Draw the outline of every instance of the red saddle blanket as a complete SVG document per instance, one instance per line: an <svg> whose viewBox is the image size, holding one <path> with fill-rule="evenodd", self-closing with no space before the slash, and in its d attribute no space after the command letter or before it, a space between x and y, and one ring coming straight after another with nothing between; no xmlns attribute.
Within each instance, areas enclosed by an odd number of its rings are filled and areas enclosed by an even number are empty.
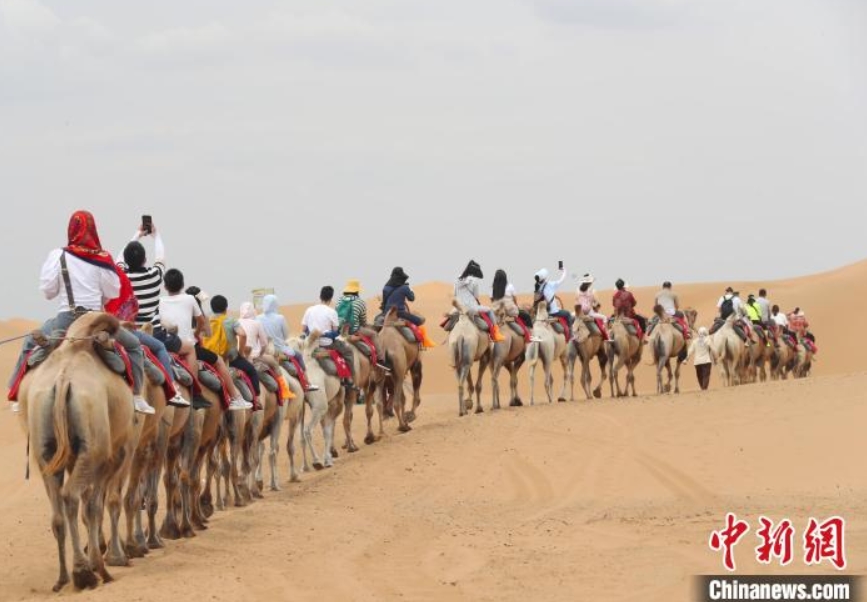
<svg viewBox="0 0 867 602"><path fill-rule="evenodd" d="M412 333L415 338L417 343L421 344L424 339L418 327L418 326L407 320L404 324L407 329L412 332Z"/></svg>
<svg viewBox="0 0 867 602"><path fill-rule="evenodd" d="M328 352L332 360L335 364L337 372L337 376L342 379L352 379L352 373L350 368L341 354L336 349L328 349Z"/></svg>
<svg viewBox="0 0 867 602"><path fill-rule="evenodd" d="M679 326L685 340L689 340L690 336L690 332L688 324L685 318L677 316L674 316L673 319Z"/></svg>
<svg viewBox="0 0 867 602"><path fill-rule="evenodd" d="M358 335L362 342L364 342L370 350L371 355L370 356L371 363L376 364L378 359L376 348L374 341L370 337L360 334Z"/></svg>

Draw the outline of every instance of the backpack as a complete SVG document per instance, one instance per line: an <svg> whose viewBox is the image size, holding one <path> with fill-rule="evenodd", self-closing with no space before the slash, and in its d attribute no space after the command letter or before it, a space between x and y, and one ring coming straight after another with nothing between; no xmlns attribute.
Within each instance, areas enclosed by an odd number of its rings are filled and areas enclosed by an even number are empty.
<svg viewBox="0 0 867 602"><path fill-rule="evenodd" d="M224 314L216 316L210 318L210 324L211 336L203 338L201 343L203 347L221 357L227 356L230 348L229 342L224 325L227 316Z"/></svg>
<svg viewBox="0 0 867 602"><path fill-rule="evenodd" d="M724 298L720 307L720 317L725 319L734 313L734 309L733 298Z"/></svg>
<svg viewBox="0 0 867 602"><path fill-rule="evenodd" d="M350 330L352 326L353 308L353 299L349 297L342 297L339 301L336 310L339 322L339 330L342 330L345 324L350 324Z"/></svg>

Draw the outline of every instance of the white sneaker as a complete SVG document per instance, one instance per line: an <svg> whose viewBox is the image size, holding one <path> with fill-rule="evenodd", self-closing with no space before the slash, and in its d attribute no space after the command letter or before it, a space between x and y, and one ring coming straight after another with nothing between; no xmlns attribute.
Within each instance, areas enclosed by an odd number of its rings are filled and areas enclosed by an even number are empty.
<svg viewBox="0 0 867 602"><path fill-rule="evenodd" d="M190 407L190 402L183 397L179 392L172 398L167 401L168 405L179 407Z"/></svg>
<svg viewBox="0 0 867 602"><path fill-rule="evenodd" d="M14 402L13 402L11 406L11 412L16 413L20 412L20 403L16 401Z"/></svg>
<svg viewBox="0 0 867 602"><path fill-rule="evenodd" d="M530 342L542 342L542 339L538 337L532 336L530 338Z"/></svg>
<svg viewBox="0 0 867 602"><path fill-rule="evenodd" d="M228 409L231 411L252 409L253 405L252 403L248 402L242 398L238 397L230 401Z"/></svg>
<svg viewBox="0 0 867 602"><path fill-rule="evenodd" d="M151 415L155 414L155 410L143 397L139 396L134 396L134 401L135 411L144 414Z"/></svg>

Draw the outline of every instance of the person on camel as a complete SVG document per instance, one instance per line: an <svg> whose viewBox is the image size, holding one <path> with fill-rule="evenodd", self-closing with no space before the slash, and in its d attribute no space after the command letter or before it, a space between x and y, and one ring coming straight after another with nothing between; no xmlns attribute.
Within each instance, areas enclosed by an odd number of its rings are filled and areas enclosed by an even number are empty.
<svg viewBox="0 0 867 602"><path fill-rule="evenodd" d="M343 358L351 373L354 363L353 353L346 342L338 338L340 334L339 327L339 318L335 309L331 306L335 290L330 286L323 286L320 291L319 303L307 308L302 318L302 330L304 334L309 336L313 331L317 331L321 334L320 346L334 348ZM349 389L354 386L354 380L350 377L342 379L342 384Z"/></svg>
<svg viewBox="0 0 867 602"><path fill-rule="evenodd" d="M565 280L567 271L562 261L560 261L559 265L560 277L556 280L549 280L549 273L547 268L543 268L536 272L534 276L535 282L534 289L537 300L544 298L547 304L548 313L549 317L565 319L568 325L568 329L567 340L571 339L571 334L574 322L574 317L572 313L560 307L556 294L560 286Z"/></svg>
<svg viewBox="0 0 867 602"><path fill-rule="evenodd" d="M371 350L375 365L386 372L391 372L390 368L384 364L384 359L377 353L375 344L376 332L369 327L367 320L367 306L365 301L360 297L361 287L359 280L349 280L343 290L343 294L338 301L336 309L339 321L339 331L364 342Z"/></svg>
<svg viewBox="0 0 867 602"><path fill-rule="evenodd" d="M585 273L579 282L578 289L576 295L576 307L580 308L583 315L593 318L602 335L604 340L608 340L608 335L605 322L607 318L602 314L597 312L597 309L600 305L595 293L593 286L595 279L593 275L589 273Z"/></svg>
<svg viewBox="0 0 867 602"><path fill-rule="evenodd" d="M719 313L718 317L710 332L712 334L716 332L728 318L734 315L734 319L733 328L738 337L749 347L751 343L747 331L741 321L744 312L741 301L738 295L730 285L725 291L718 301L717 306Z"/></svg>
<svg viewBox="0 0 867 602"><path fill-rule="evenodd" d="M254 401L252 410L263 410L261 404L257 403L261 394L260 382L257 370L247 358L245 352L252 342L239 321L227 315L228 301L224 295L214 295L210 300L212 315L209 324L210 335L201 338L201 346L223 359L231 367L244 373L251 384Z"/></svg>
<svg viewBox="0 0 867 602"><path fill-rule="evenodd" d="M615 282L616 291L614 294L612 301L615 316L631 318L636 321L642 333L646 332L647 322L646 318L636 313L635 308L637 305L637 301L633 294L628 290L625 281L621 278Z"/></svg>
<svg viewBox="0 0 867 602"><path fill-rule="evenodd" d="M165 376L172 381L175 395L167 400L168 404L177 407L189 407L190 403L180 393L177 384L170 354L180 352L181 343L177 336L169 334L162 328L158 315L159 295L165 270L165 250L163 240L155 225L151 223L147 230L141 224L132 239L126 246L117 261L118 266L127 274L138 302L139 308L135 320L133 332L143 346L149 349L163 367ZM140 240L150 235L154 238L155 263L148 268L146 251ZM209 407L211 403L200 395L193 394L194 409ZM148 334L141 329L149 325L153 328L152 334Z"/></svg>
<svg viewBox="0 0 867 602"><path fill-rule="evenodd" d="M67 245L50 252L42 267L40 278L40 289L47 300L56 299L59 303L58 313L43 324L39 342L31 336L26 337L9 385L9 400L14 402L13 411L18 411L17 389L27 367L25 362L30 353L39 347L51 348L53 340L64 336L75 319L87 312L104 311L116 316L123 322L133 321L138 310L138 304L131 285L125 273L117 267L111 255L102 248L94 217L89 211L79 210L70 217L67 230ZM115 340L126 349L131 364L133 401L136 413L154 414L155 410L142 396L144 380L144 354L139 341L128 329L120 328L114 335Z"/></svg>
<svg viewBox="0 0 867 602"><path fill-rule="evenodd" d="M685 319L683 312L680 311L679 300L678 296L673 290L672 284L669 280L663 283L662 288L657 294L655 298L655 304L662 307L666 315L670 316L679 326L686 341L690 338L689 327ZM654 316L650 321L647 334L650 335L658 321L658 317Z"/></svg>
<svg viewBox="0 0 867 602"><path fill-rule="evenodd" d="M471 259L466 267L455 283L454 288L454 297L465 309L468 313L477 315L487 323L491 340L495 342L501 342L506 339L500 332L493 312L489 307L481 305L479 300L480 290L479 281L484 277L480 265Z"/></svg>
<svg viewBox="0 0 867 602"><path fill-rule="evenodd" d="M245 401L236 387L225 363L221 357L203 347L200 343L200 339L211 334L201 306L202 291L197 287L192 286L184 290L185 283L183 274L180 270L172 268L165 273L163 285L168 294L159 299L159 312L163 326L170 332L174 331L183 344L178 354L181 359L189 368L194 378L198 379L197 361L202 361L214 367L219 374L224 386L228 389L229 397L228 410L237 411L253 408L251 403Z"/></svg>
<svg viewBox="0 0 867 602"><path fill-rule="evenodd" d="M522 310L518 307L513 286L508 283L508 278L506 272L500 269L495 272L492 290L492 302L495 304L502 303L507 316L514 319L515 323L522 329L523 335L526 343L542 340L532 336L532 319L528 313L526 317L521 316Z"/></svg>
<svg viewBox="0 0 867 602"><path fill-rule="evenodd" d="M273 293L263 296L262 303L263 313L256 318L262 324L264 331L278 356L278 362L284 356L290 363L294 365L298 374L298 380L305 392L320 390L318 386L312 384L307 380L306 371L303 355L287 344L287 340L290 335L285 317L279 311L279 305L278 298Z"/></svg>
<svg viewBox="0 0 867 602"><path fill-rule="evenodd" d="M764 324L762 318L762 310L756 299L755 295L750 293L744 308L746 314L746 318L752 323L754 329L758 336L766 345L770 346L770 342L766 336Z"/></svg>
<svg viewBox="0 0 867 602"><path fill-rule="evenodd" d="M398 317L414 325L417 329L422 339L421 344L423 348L431 348L437 346L428 336L423 317L410 312L407 302L415 301L414 293L407 283L410 278L400 266L393 268L390 277L383 289L382 294L381 313L386 314L393 306L397 311Z"/></svg>

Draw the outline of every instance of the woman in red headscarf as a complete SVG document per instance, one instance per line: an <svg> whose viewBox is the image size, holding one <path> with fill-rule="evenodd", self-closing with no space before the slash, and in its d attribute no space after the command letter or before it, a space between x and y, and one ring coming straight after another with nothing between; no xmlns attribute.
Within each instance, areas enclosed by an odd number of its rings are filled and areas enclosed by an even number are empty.
<svg viewBox="0 0 867 602"><path fill-rule="evenodd" d="M42 331L46 337L63 336L77 316L89 311L106 311L125 321L135 318L137 303L128 279L116 266L109 253L102 249L93 216L88 211L77 211L71 216L68 227L68 244L64 247L51 251L42 268L40 279L40 289L46 298L59 301L58 314L44 323ZM114 337L127 350L132 366L133 392L136 411L153 415L154 410L142 397L144 356L138 339L126 329L120 329ZM38 345L31 337L27 337L10 384L10 400L15 401L18 386L23 375L24 360L29 352ZM65 263L67 278L62 272Z"/></svg>

